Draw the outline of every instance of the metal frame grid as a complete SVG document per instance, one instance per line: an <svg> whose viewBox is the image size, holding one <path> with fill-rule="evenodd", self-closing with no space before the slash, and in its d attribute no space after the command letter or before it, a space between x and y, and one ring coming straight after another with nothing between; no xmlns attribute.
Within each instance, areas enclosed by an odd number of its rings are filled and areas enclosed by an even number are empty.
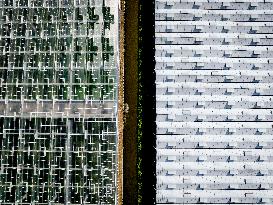
<svg viewBox="0 0 273 205"><path fill-rule="evenodd" d="M118 1L106 0L2 0L0 4L0 145L1 156L0 163L0 204L117 204L116 185L117 118L118 52Z"/></svg>

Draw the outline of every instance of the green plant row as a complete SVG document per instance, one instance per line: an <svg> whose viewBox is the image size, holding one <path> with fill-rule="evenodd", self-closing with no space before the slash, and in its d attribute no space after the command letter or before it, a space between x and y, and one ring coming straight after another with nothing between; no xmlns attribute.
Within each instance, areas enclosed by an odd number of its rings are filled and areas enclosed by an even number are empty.
<svg viewBox="0 0 273 205"><path fill-rule="evenodd" d="M141 17L142 11L142 6L140 1L139 8L139 16L138 41L139 45L138 54L138 86L137 117L137 180L138 188L137 186L138 196L138 204L143 204L143 156L142 152L143 132L143 93L142 76L143 78L142 57L143 53L142 52L142 27L141 29L142 21L142 15Z"/></svg>

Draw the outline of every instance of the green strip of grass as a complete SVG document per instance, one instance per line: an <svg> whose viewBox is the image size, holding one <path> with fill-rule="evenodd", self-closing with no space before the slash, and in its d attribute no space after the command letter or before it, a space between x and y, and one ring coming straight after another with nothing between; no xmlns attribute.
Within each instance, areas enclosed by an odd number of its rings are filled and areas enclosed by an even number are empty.
<svg viewBox="0 0 273 205"><path fill-rule="evenodd" d="M142 66L142 48L141 50L142 42L142 30L141 26L139 26L138 33L138 40L139 44L138 55L138 89L137 110L137 176L138 188L137 186L138 194L138 204L143 204L143 152L142 148L143 134L143 94L142 75L143 77ZM142 15L141 17L142 10L142 6L140 3L139 8L139 24L137 25L142 25L141 20L142 22Z"/></svg>

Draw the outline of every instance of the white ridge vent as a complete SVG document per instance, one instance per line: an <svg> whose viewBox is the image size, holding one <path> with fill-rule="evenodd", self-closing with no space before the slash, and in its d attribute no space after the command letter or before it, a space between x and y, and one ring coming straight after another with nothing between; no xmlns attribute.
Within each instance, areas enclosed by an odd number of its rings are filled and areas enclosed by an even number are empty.
<svg viewBox="0 0 273 205"><path fill-rule="evenodd" d="M211 204L273 204L273 76L273 0L155 0L155 15L156 83L157 115L156 119L157 129L156 137L157 151L157 166L156 173L157 181L156 204Z"/></svg>

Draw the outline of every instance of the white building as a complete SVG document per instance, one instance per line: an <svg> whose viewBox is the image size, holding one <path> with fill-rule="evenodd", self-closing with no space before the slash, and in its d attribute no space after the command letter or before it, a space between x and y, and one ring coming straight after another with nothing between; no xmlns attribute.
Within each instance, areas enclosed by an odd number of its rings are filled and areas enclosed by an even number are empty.
<svg viewBox="0 0 273 205"><path fill-rule="evenodd" d="M228 203L253 204L260 203L273 204L273 75L273 0L264 0L155 0L156 62L157 161L157 195L156 199L158 204L219 204Z"/></svg>

